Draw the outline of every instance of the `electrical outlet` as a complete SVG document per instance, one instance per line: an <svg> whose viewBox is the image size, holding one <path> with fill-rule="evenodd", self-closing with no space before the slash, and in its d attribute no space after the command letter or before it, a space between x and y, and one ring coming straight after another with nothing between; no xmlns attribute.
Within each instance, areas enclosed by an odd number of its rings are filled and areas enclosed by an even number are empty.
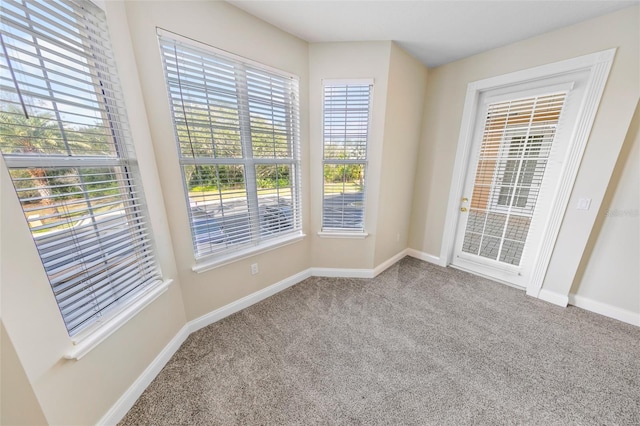
<svg viewBox="0 0 640 426"><path fill-rule="evenodd" d="M251 264L251 274L253 275L258 274L259 270L258 265L257 263L253 263L255 264Z"/></svg>
<svg viewBox="0 0 640 426"><path fill-rule="evenodd" d="M400 234L398 233L396 237L396 242L400 242Z"/></svg>

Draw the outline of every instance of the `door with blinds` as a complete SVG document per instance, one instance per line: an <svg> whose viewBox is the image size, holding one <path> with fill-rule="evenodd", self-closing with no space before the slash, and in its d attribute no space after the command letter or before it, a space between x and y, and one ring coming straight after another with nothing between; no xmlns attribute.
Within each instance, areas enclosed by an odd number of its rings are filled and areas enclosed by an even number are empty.
<svg viewBox="0 0 640 426"><path fill-rule="evenodd" d="M554 194L557 178L566 150L566 138L557 138L558 129L563 119L570 86L516 92L492 97L488 93L481 100L476 118L476 127L463 195L460 201L459 215L452 265L520 287L526 287L528 272L537 252L544 221Z"/></svg>

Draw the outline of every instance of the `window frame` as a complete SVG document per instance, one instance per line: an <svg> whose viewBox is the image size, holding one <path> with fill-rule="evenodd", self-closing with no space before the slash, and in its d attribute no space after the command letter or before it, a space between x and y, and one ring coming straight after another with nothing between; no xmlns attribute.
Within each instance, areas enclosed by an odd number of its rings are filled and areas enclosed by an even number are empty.
<svg viewBox="0 0 640 426"><path fill-rule="evenodd" d="M8 172L15 169L36 168L65 169L110 168L122 168L119 173L127 184L117 195L125 210L134 209L134 213L125 213L127 218L127 232L137 235L133 241L144 246L144 258L135 257L138 263L151 265L151 275L133 286L134 290L120 297L99 310L99 315L94 315L83 321L80 326L69 329L66 318L61 314L62 323L74 348L63 356L68 359L79 359L114 332L167 289L172 280L163 280L149 218L147 204L144 196L142 178L128 121L128 112L123 99L114 94L125 97L115 59L108 63L97 61L91 55L93 44L85 46L78 57L86 61L83 66L93 73L92 85L102 87L101 91L96 90L95 94L102 118L102 123L110 128L109 144L113 144L116 154L82 155L61 155L54 153L23 154L11 152L2 155ZM85 22L97 22L90 30L98 29L104 43L99 45L100 55L115 56L115 48L109 29L110 17L104 7L92 1L87 5L77 5ZM29 25L29 31L21 30L27 34L33 32L35 53L34 59L40 63L43 78L37 77L34 81L42 82L48 87L54 118L50 119L53 124L60 127L62 138L66 139L64 125L73 124L69 119L62 119L56 103L64 101L64 96L58 100L54 95L50 85L59 83L49 77L50 69L43 64L47 59L40 51L35 37L42 37ZM19 86L26 84L17 79L11 71L10 79L14 81L19 102L27 113L27 105L34 106L22 99ZM81 217L92 221L94 229L101 233L105 230L96 226L94 207L89 203L88 214ZM38 255L49 283L51 278L39 251ZM86 98L70 95L66 101L73 103L74 99L84 103ZM62 48L58 51L52 50L62 56L71 55L71 50ZM128 273L122 275L123 282L135 282L139 277L127 278ZM56 309L63 309L53 293ZM81 189L85 199L91 199L86 189ZM23 215L27 220L22 202L18 199ZM17 8L27 10L28 6L20 4ZM13 59L7 59L8 67L12 67ZM38 242L30 230L34 243L38 248ZM107 265L103 271L110 271L113 266ZM105 285L111 287L112 281L108 278ZM101 251L106 249L99 244L95 246ZM76 68L84 76L87 71ZM69 25L70 29L76 30L76 25ZM59 11L53 6L48 6L55 12ZM31 20L28 13L23 19ZM114 115L121 117L114 121ZM73 249L73 242L67 246ZM143 244L145 237L149 242ZM95 8L91 12L87 7ZM40 98L32 94L33 99ZM56 217L64 215L60 212Z"/></svg>
<svg viewBox="0 0 640 426"><path fill-rule="evenodd" d="M322 190L320 222L320 231L316 234L322 238L349 238L362 239L368 237L366 221L367 215L367 207L368 169L369 161L371 133L373 120L374 78L363 78L361 79L322 79L322 126L321 130L322 134L322 176L321 180ZM325 112L326 106L326 87L346 87L349 86L369 86L369 93L368 114L366 138L364 154L364 158L360 159L329 159L325 158L326 126L325 120L326 116ZM357 164L362 165L364 178L363 179L362 216L362 228L324 227L325 216L325 178L324 174L326 165L354 165Z"/></svg>
<svg viewBox="0 0 640 426"><path fill-rule="evenodd" d="M199 273L260 253L297 242L305 237L302 228L301 177L299 79L297 75L260 63L170 31L157 26L156 30L162 61L163 74L176 146L190 229L194 261L193 271ZM234 72L234 81L241 96L237 97L238 130L242 149L242 157L184 156L176 122L176 112L173 108L166 59L162 50L163 44L170 42L211 55L208 59L218 59L235 64L240 70ZM196 165L238 165L243 167L244 191L246 198L250 227L248 242L242 243L212 252L199 254L194 230L193 215L188 183L184 167ZM287 139L291 145L289 157L261 157L253 155L252 122L249 101L241 98L249 99L246 69L253 72L260 71L289 80L293 91L287 94L287 102L285 106L285 116L288 124ZM260 222L261 215L259 203L260 191L256 174L256 166L290 166L292 225L292 229L266 237L262 234ZM210 108L217 105L208 101L206 105ZM163 38L169 41L163 42Z"/></svg>

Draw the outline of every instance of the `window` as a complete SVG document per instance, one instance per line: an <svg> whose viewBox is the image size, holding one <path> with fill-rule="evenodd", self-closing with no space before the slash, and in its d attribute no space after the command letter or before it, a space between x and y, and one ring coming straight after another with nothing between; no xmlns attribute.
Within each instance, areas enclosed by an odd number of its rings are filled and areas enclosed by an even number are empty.
<svg viewBox="0 0 640 426"><path fill-rule="evenodd" d="M104 12L87 1L62 0L58 1L4 0L1 5L2 19L0 26L0 148L69 334L73 336L117 307L131 301L160 280L143 205L144 197L138 179L136 161L131 151L129 132L113 56L110 47Z"/></svg>
<svg viewBox="0 0 640 426"><path fill-rule="evenodd" d="M556 132L568 93L564 92L545 94L496 102L488 104L478 155L475 178L461 252L516 266L520 265L531 230L538 198L542 190L546 171L556 143Z"/></svg>
<svg viewBox="0 0 640 426"><path fill-rule="evenodd" d="M181 40L180 36L159 30L159 38L187 204L196 259L219 257L224 254L235 254L242 250L252 251L274 241L301 234L299 159L299 132L298 81L296 77L259 65L199 43Z"/></svg>
<svg viewBox="0 0 640 426"><path fill-rule="evenodd" d="M536 202L530 195L538 195L531 192L532 188L537 184L536 180L541 180L542 176L535 171L544 170L546 159L539 159L543 142L543 135L530 135L526 138L523 136L516 136L511 138L508 149L507 160L503 160L504 166L501 179L499 193L497 200L498 206L517 208L525 208Z"/></svg>
<svg viewBox="0 0 640 426"><path fill-rule="evenodd" d="M346 83L327 80L323 82L323 198L322 231L347 231L364 232L365 189L367 161L367 151L371 105L372 81L357 81Z"/></svg>

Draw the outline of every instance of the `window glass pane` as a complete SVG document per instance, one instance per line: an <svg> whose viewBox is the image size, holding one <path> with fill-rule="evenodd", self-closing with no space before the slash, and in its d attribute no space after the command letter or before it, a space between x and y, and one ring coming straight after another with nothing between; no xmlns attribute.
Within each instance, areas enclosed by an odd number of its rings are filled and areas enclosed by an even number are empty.
<svg viewBox="0 0 640 426"><path fill-rule="evenodd" d="M364 165L360 164L325 164L324 169L323 224L323 228L355 230L360 230L364 229Z"/></svg>
<svg viewBox="0 0 640 426"><path fill-rule="evenodd" d="M278 234L282 231L293 229L294 225L294 219L292 198L295 193L293 185L293 178L294 174L292 165L286 165L274 164L272 165L262 165L256 166L257 186L258 198L260 217L260 228L262 236L266 236Z"/></svg>
<svg viewBox="0 0 640 426"><path fill-rule="evenodd" d="M148 227L140 215L140 208L133 199L136 195L124 167L108 168L82 168L10 169L14 183L38 250L62 313L69 327L73 329L134 290L140 285L158 279L151 253L151 242L148 236Z"/></svg>
<svg viewBox="0 0 640 426"><path fill-rule="evenodd" d="M122 304L159 280L149 232L145 217L142 191L137 180L137 163L130 155L128 129L116 72L107 34L104 12L90 3L71 1L63 3L7 0L1 3L3 18L0 24L0 67L0 147L69 334L73 335L103 316L112 307Z"/></svg>
<svg viewBox="0 0 640 426"><path fill-rule="evenodd" d="M252 224L250 218L244 169L243 165L216 165L214 166L185 166L183 170L188 182L188 191L191 226L195 249L196 253L204 254L224 250L234 245L240 245L250 241Z"/></svg>
<svg viewBox="0 0 640 426"><path fill-rule="evenodd" d="M244 62L238 58L197 44L187 44L159 34L166 79L169 89L173 120L176 133L186 190L195 256L200 257L259 245L266 239L301 230L298 167L298 128L297 79Z"/></svg>
<svg viewBox="0 0 640 426"><path fill-rule="evenodd" d="M207 58L187 47L177 49L162 45L162 50L166 76L176 132L181 155L192 157L241 158L243 154L240 136L240 122L234 64L215 58Z"/></svg>
<svg viewBox="0 0 640 426"><path fill-rule="evenodd" d="M251 140L253 151L253 156L259 158L291 158L293 149L291 141L290 104L287 81L284 77L266 75L258 70L247 69L247 85L251 132Z"/></svg>
<svg viewBox="0 0 640 426"><path fill-rule="evenodd" d="M332 85L324 87L324 129L323 134L325 159L366 159L370 105L370 85Z"/></svg>
<svg viewBox="0 0 640 426"><path fill-rule="evenodd" d="M371 102L371 84L325 84L323 106L323 152L324 156L322 230L337 230L364 231L365 179Z"/></svg>
<svg viewBox="0 0 640 426"><path fill-rule="evenodd" d="M112 138L112 129L108 122L90 121L88 117L82 118L88 120L83 123L73 123L65 121L59 121L58 117L70 115L62 113L60 109L53 111L47 108L28 106L28 118L20 106L9 100L10 96L0 95L6 99L0 100L3 106L0 112L0 133L3 137L0 141L0 150L7 154L37 155L94 156L117 156L117 150Z"/></svg>

